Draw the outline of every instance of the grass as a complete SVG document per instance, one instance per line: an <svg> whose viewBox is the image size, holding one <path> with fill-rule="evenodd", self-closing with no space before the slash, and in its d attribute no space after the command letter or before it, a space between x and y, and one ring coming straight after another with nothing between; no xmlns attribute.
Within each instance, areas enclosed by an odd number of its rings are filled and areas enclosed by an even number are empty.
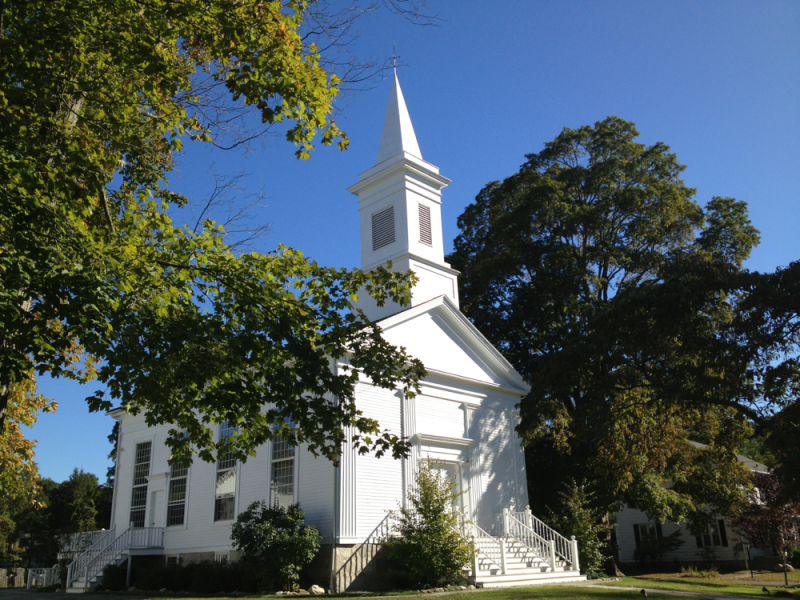
<svg viewBox="0 0 800 600"><path fill-rule="evenodd" d="M422 595L418 597L440 600L528 600L549 599L572 600L639 600L641 597L638 591L605 589L596 588L592 586L543 585L523 588L511 588L430 595ZM151 595L140 593L99 593L91 593L87 598L99 600L103 597L131 597L146 598ZM286 596L265 596L247 595L230 598L223 596L212 596L216 600L239 600L257 598L288 600ZM327 595L322 598L359 598L380 596L377 594L364 594L356 596L336 595ZM659 600L674 599L673 596L649 592L649 598ZM173 596L177 600L207 600L208 597ZM172 596L156 594L151 596L162 600L166 600ZM291 596L288 598L315 598L312 596ZM642 583L632 579L635 586L642 587ZM0 590L1 599L5 590Z"/></svg>
<svg viewBox="0 0 800 600"><path fill-rule="evenodd" d="M743 597L749 598L766 596L760 589L764 586L748 584L737 584L729 580L704 578L682 577L680 573L675 574L667 574L645 575L633 577L623 577L619 582L603 582L613 586L619 586L669 590ZM780 586L768 586L773 592L784 588ZM796 594L799 599L800 594Z"/></svg>
<svg viewBox="0 0 800 600"><path fill-rule="evenodd" d="M527 600L550 599L573 600L633 600L641 598L638 591L622 590L600 589L589 586L567 586L563 585L547 586L542 585L523 588L514 588L438 594L434 595L420 595L419 597L440 600ZM379 594L364 594L359 596L336 595L327 595L322 598L354 598L375 597ZM656 593L649 594L649 598L661 600L675 597ZM247 596L243 598L265 598L286 600L287 596ZM178 600L200 600L202 599L182 596ZM288 598L315 598L312 596L291 596ZM214 600L229 600L221 595ZM230 600L242 600L241 596ZM398 595L388 593L384 595Z"/></svg>

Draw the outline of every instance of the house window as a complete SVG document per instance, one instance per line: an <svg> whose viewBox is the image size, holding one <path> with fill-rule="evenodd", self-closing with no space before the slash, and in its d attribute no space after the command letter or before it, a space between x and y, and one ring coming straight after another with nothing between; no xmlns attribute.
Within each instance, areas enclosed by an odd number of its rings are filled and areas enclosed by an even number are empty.
<svg viewBox="0 0 800 600"><path fill-rule="evenodd" d="M418 204L419 217L420 235L419 241L425 245L432 246L432 236L431 219L430 208L421 204Z"/></svg>
<svg viewBox="0 0 800 600"><path fill-rule="evenodd" d="M294 468L295 450L284 436L277 434L273 437L272 448L272 458L270 484L272 496L272 503L287 507L294 503Z"/></svg>
<svg viewBox="0 0 800 600"><path fill-rule="evenodd" d="M179 556L167 556L166 558L166 562L167 566L178 566L180 563Z"/></svg>
<svg viewBox="0 0 800 600"><path fill-rule="evenodd" d="M152 442L151 441L136 444L133 481L131 506L130 517L130 524L134 527L144 527L145 521L148 479L150 468L150 462Z"/></svg>
<svg viewBox="0 0 800 600"><path fill-rule="evenodd" d="M636 549L639 548L642 540L650 539L654 539L662 535L660 523L647 523L633 524Z"/></svg>
<svg viewBox="0 0 800 600"><path fill-rule="evenodd" d="M229 555L228 551L223 553L215 553L215 562L221 564L227 564L229 560Z"/></svg>
<svg viewBox="0 0 800 600"><path fill-rule="evenodd" d="M171 466L168 500L167 513L167 526L184 525L186 500L187 486L188 467L182 464L178 463Z"/></svg>
<svg viewBox="0 0 800 600"><path fill-rule="evenodd" d="M724 520L720 519L709 524L706 532L696 537L697 548L701 548L728 547L726 526Z"/></svg>
<svg viewBox="0 0 800 600"><path fill-rule="evenodd" d="M214 521L234 520L235 516L236 470L236 460L232 452L228 452L218 457L217 466L215 497ZM219 437L220 441L227 437L232 437L236 431L236 427L231 425L226 421L221 425Z"/></svg>
<svg viewBox="0 0 800 600"><path fill-rule="evenodd" d="M375 251L394 242L395 242L394 207L390 207L372 215L372 241L373 251Z"/></svg>

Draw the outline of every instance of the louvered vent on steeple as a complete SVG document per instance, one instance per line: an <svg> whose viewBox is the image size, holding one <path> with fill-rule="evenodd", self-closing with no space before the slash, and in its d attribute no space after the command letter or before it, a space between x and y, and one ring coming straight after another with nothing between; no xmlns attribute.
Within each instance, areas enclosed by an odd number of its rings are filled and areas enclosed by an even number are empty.
<svg viewBox="0 0 800 600"><path fill-rule="evenodd" d="M432 246L432 239L431 218L430 207L418 204L419 216L420 237L419 240L420 242L429 246Z"/></svg>
<svg viewBox="0 0 800 600"><path fill-rule="evenodd" d="M394 205L372 215L372 249L375 251L396 241L395 240Z"/></svg>

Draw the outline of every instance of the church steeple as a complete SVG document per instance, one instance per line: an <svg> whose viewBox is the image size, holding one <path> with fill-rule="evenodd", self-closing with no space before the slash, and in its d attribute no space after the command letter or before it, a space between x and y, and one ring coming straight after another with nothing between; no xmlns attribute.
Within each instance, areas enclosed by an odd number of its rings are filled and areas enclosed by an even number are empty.
<svg viewBox="0 0 800 600"><path fill-rule="evenodd" d="M440 175L437 167L423 160L398 79L395 74L385 117L375 166L361 174L359 182L347 189L358 197L361 226L362 270L370 270L391 260L393 270L401 272L413 269L419 280L412 292L411 306L415 306L439 296L446 295L458 306L457 273L444 260L441 218L441 190L449 184L450 180ZM371 319L376 320L403 310L399 305L388 303L383 307L378 307L370 296L364 295L357 304Z"/></svg>
<svg viewBox="0 0 800 600"><path fill-rule="evenodd" d="M403 152L408 153L421 159L422 156L396 73L395 73L391 92L386 112L376 161L377 165Z"/></svg>

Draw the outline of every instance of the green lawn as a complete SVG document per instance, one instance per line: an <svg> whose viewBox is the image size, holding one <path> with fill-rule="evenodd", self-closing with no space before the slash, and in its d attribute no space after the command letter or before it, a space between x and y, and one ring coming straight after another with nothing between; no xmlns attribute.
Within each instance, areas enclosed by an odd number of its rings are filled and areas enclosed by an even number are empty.
<svg viewBox="0 0 800 600"><path fill-rule="evenodd" d="M602 589L589 585L583 586L549 585L464 592L419 595L413 597L424 598L429 597L433 600L530 600L544 599L585 600L601 599L606 600L642 600L638 589L656 587L637 579L628 578L625 582L617 582L634 586L638 590L624 590ZM284 600L300 598L315 598L311 596L267 596L245 595L230 598L225 596L213 596L214 600L247 600L258 598L273 600ZM326 598L371 598L392 595L388 594L331 595ZM662 600L676 598L669 595L648 592L649 599ZM134 593L120 593L113 596L136 597L140 599L147 598L148 594ZM208 600L208 598L198 598L180 595L172 597L176 600ZM168 600L171 596L164 594L157 594L152 596L161 600ZM724 591L701 589L706 593L729 593ZM102 595L109 599L109 595L98 593L94 600L101 600ZM753 594L753 588L749 597L759 597ZM728 586L726 590L735 588ZM612 582L603 582L604 585Z"/></svg>
<svg viewBox="0 0 800 600"><path fill-rule="evenodd" d="M704 593L746 597L767 597L762 590L762 585L737 584L729 581L715 580L706 580L695 578L668 578L641 576L635 577L623 577L619 582L603 582L612 586L619 586L669 590ZM786 588L781 587L767 586L773 592ZM800 600L800 593L795 594ZM796 593L796 590L789 590Z"/></svg>

